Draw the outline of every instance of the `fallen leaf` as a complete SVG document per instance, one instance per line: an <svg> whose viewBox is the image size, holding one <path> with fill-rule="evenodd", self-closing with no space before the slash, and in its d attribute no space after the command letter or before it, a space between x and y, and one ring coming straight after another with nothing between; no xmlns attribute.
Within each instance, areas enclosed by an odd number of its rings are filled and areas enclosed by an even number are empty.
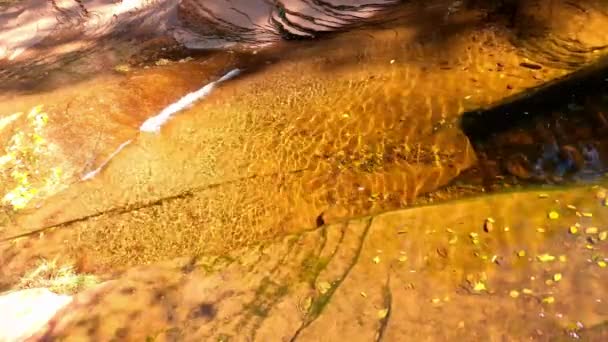
<svg viewBox="0 0 608 342"><path fill-rule="evenodd" d="M304 302L301 307L302 311L307 312L311 308L312 304L312 297L307 297L304 301Z"/></svg>
<svg viewBox="0 0 608 342"><path fill-rule="evenodd" d="M330 283L325 281L321 282L319 282L317 287L320 293L323 294L327 293L331 288L332 287Z"/></svg>
<svg viewBox="0 0 608 342"><path fill-rule="evenodd" d="M509 293L510 297L514 298L518 298L519 296L519 291L515 290L511 290Z"/></svg>
<svg viewBox="0 0 608 342"><path fill-rule="evenodd" d="M555 298L552 296L550 296L545 298L541 301L544 303L551 304L555 302Z"/></svg>
<svg viewBox="0 0 608 342"><path fill-rule="evenodd" d="M553 275L553 279L555 282L559 282L562 278L562 274L561 273L557 273Z"/></svg>
<svg viewBox="0 0 608 342"><path fill-rule="evenodd" d="M473 285L473 290L477 292L486 291L487 289L485 283L481 282L475 282L474 287Z"/></svg>
<svg viewBox="0 0 608 342"><path fill-rule="evenodd" d="M458 239L458 236L454 235L454 237L453 235L449 241L447 242L452 245L457 243Z"/></svg>
<svg viewBox="0 0 608 342"><path fill-rule="evenodd" d="M376 256L371 260L376 264L380 263L380 257L378 256Z"/></svg>
<svg viewBox="0 0 608 342"><path fill-rule="evenodd" d="M538 255L537 258L540 262L550 262L555 260L555 256L545 253L544 254Z"/></svg>
<svg viewBox="0 0 608 342"><path fill-rule="evenodd" d="M378 311L378 318L381 320L387 317L389 310L387 309L383 309Z"/></svg>
<svg viewBox="0 0 608 342"><path fill-rule="evenodd" d="M585 233L588 234L597 234L598 232L598 228L596 227L589 227L585 229Z"/></svg>
<svg viewBox="0 0 608 342"><path fill-rule="evenodd" d="M550 219L554 220L559 218L559 213L556 211L550 211L548 214L549 219Z"/></svg>

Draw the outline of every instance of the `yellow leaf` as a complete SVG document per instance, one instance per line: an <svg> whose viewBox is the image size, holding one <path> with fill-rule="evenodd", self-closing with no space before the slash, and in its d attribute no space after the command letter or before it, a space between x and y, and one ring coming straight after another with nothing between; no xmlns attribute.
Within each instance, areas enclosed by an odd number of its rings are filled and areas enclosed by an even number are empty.
<svg viewBox="0 0 608 342"><path fill-rule="evenodd" d="M518 298L519 296L519 292L516 290L511 290L509 293L509 295L513 298Z"/></svg>
<svg viewBox="0 0 608 342"><path fill-rule="evenodd" d="M577 227L573 225L574 226L570 226L569 231L572 235L573 233L573 235L578 233L578 229Z"/></svg>
<svg viewBox="0 0 608 342"><path fill-rule="evenodd" d="M555 302L555 298L552 296L550 296L545 298L541 301L544 303L551 304Z"/></svg>
<svg viewBox="0 0 608 342"><path fill-rule="evenodd" d="M555 260L555 256L546 253L544 254L538 255L537 258L540 262L548 262L553 261Z"/></svg>
<svg viewBox="0 0 608 342"><path fill-rule="evenodd" d="M380 257L378 256L376 256L371 260L376 264L380 263Z"/></svg>
<svg viewBox="0 0 608 342"><path fill-rule="evenodd" d="M473 285L473 290L477 292L485 291L487 290L486 285L482 282L475 282L474 287Z"/></svg>
<svg viewBox="0 0 608 342"><path fill-rule="evenodd" d="M331 288L332 287L330 283L325 281L318 283L318 285L317 287L320 293L323 294L327 293Z"/></svg>
<svg viewBox="0 0 608 342"><path fill-rule="evenodd" d="M557 273L553 275L553 279L555 282L559 282L562 278L562 274L561 273Z"/></svg>
<svg viewBox="0 0 608 342"><path fill-rule="evenodd" d="M549 218L553 220L558 219L559 217L559 213L556 211L550 211L548 215Z"/></svg>
<svg viewBox="0 0 608 342"><path fill-rule="evenodd" d="M387 317L389 310L387 309L383 309L378 311L378 318L381 320Z"/></svg>
<svg viewBox="0 0 608 342"><path fill-rule="evenodd" d="M585 233L588 234L597 234L598 232L598 228L596 227L589 227L585 229Z"/></svg>

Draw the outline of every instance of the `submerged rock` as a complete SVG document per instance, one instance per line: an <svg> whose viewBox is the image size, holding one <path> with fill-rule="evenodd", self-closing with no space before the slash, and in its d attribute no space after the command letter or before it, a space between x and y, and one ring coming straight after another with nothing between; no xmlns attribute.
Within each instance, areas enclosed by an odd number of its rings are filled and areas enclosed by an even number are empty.
<svg viewBox="0 0 608 342"><path fill-rule="evenodd" d="M593 189L577 188L567 191L551 192L540 198L537 193L512 193L392 212L327 226L230 253L226 256L176 260L133 268L105 286L79 293L73 302L54 317L52 323L36 335L47 339L88 340L92 334L100 340L142 341L146 339L200 341L235 340L266 341L292 340L303 341L337 341L344 338L354 341L371 341L381 337L390 341L418 340L485 341L501 340L560 339L569 331L572 322L581 322L577 332L589 341L604 341L605 331L600 331L608 314L604 304L608 298L604 289L608 273L588 257L606 248L606 241L599 241L595 252L585 249L585 241L569 234L561 224L576 217L564 203L577 203L591 211L599 222L606 222L608 212L596 199ZM492 216L505 229L496 229L483 237L480 223ZM556 225L552 234L538 234L535 227ZM546 214L552 210L561 210L564 215L553 219ZM454 235L462 238L446 246L446 241ZM480 241L474 244L466 237L475 235ZM409 228L407 234L400 233L405 225Z"/></svg>

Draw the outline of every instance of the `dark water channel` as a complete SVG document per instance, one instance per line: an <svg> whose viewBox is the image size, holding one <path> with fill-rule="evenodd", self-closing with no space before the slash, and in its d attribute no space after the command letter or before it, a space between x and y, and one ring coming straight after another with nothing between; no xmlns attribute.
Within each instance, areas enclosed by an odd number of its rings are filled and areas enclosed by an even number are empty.
<svg viewBox="0 0 608 342"><path fill-rule="evenodd" d="M489 108L464 113L459 124L470 140L478 158L478 163L458 177L444 189L422 197L419 202L426 203L434 199L449 199L465 195L545 187L554 187L597 183L605 179L608 168L608 68L594 68L576 74L567 81L559 82L522 95L515 96Z"/></svg>

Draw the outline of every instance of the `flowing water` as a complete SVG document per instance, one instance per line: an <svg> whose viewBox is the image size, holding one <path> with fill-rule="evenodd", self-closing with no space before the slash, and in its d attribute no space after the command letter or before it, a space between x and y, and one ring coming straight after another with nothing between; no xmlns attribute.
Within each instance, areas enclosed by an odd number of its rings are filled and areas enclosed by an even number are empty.
<svg viewBox="0 0 608 342"><path fill-rule="evenodd" d="M438 0L425 5L403 3L384 18L335 34L323 34L315 40L276 41L273 30L255 31L275 44L265 48L191 51L165 43L127 58L120 42L115 49L92 51L68 54L55 70L42 62L3 71L0 98L0 141L4 147L0 160L0 195L4 196L0 220L0 287L12 288L39 257L72 263L78 271L113 278L130 267L179 258L226 255L255 244L260 251L287 236L303 238L343 224L342 238L336 244L371 254L364 236L356 249L345 236L358 233L357 223L375 217L400 227L395 235L385 229L372 238L376 254L405 238L414 263L407 277L423 285L411 303L429 318L437 313L415 301L440 288L457 297L460 281L479 269L498 279L495 288L508 294L510 287L549 275L544 264L528 263L514 249L542 252L546 248L580 247L592 252L589 263L604 262L600 235L571 241L566 229L544 211L557 206L565 219L588 225L593 211L606 200L605 188L596 186L598 197L583 197L571 186L605 184L608 170L608 30L602 31L602 3L589 0L583 29L578 20L559 21L560 25L536 27L537 21L524 20L515 25L511 16ZM580 271L594 278L584 285L562 281L566 298L585 298L585 305L562 308L564 312L598 325L606 317L597 288L604 278L588 267ZM484 221L482 237L470 231L468 218L492 211L513 225L498 230ZM533 12L538 1L530 1L523 19L563 18L572 8L558 6L552 16ZM286 11L277 18L292 30L287 37L307 38L297 25L302 19ZM561 194L564 199L528 205L531 190ZM406 228L398 213L379 214L439 202L445 204L411 209ZM573 275L585 255L562 267ZM484 194L518 191L510 197L476 197ZM602 231L604 212L594 215ZM512 314L517 311L508 302L500 305ZM376 264L381 264L379 256L365 255ZM472 305L479 296L458 303ZM434 233L448 231L450 240ZM307 258L298 267L306 270ZM536 229L521 229L532 223ZM202 12L192 14L198 21Z"/></svg>
<svg viewBox="0 0 608 342"><path fill-rule="evenodd" d="M420 195L431 193L453 182L472 185L475 192L504 176L530 180L535 170L515 171L546 159L556 160L561 141L546 146L557 151L525 156L526 166L510 161L501 170L487 171L497 158L525 158L501 155L510 134L480 144L461 129L460 118L464 112L488 107L573 71L568 65L540 64L524 56L529 51L513 43L510 34L499 25L482 20L478 12L466 11L446 19L443 7L404 8L401 15L409 19L352 31L316 42L288 42L260 52L214 52L176 60L159 59L156 63L132 67L86 81L62 72L55 75L60 84L71 78L73 84L33 95L18 95L3 102L2 112L10 113L42 103L50 121L45 132L50 143L48 156L41 156L38 165L43 168L60 167L63 181L43 196L36 196L16 215L10 214L2 236L8 237L57 226L84 227L82 245L72 246L80 256L82 248L105 254L108 263L140 263L183 255L222 251L281 234L295 232L346 219L402 208L420 201ZM568 164L548 173L561 177L573 167ZM466 191L447 191L459 198ZM599 164L605 155L595 150ZM432 22L444 23L437 31ZM538 146L533 137L528 145ZM465 171L463 182L456 179Z"/></svg>

